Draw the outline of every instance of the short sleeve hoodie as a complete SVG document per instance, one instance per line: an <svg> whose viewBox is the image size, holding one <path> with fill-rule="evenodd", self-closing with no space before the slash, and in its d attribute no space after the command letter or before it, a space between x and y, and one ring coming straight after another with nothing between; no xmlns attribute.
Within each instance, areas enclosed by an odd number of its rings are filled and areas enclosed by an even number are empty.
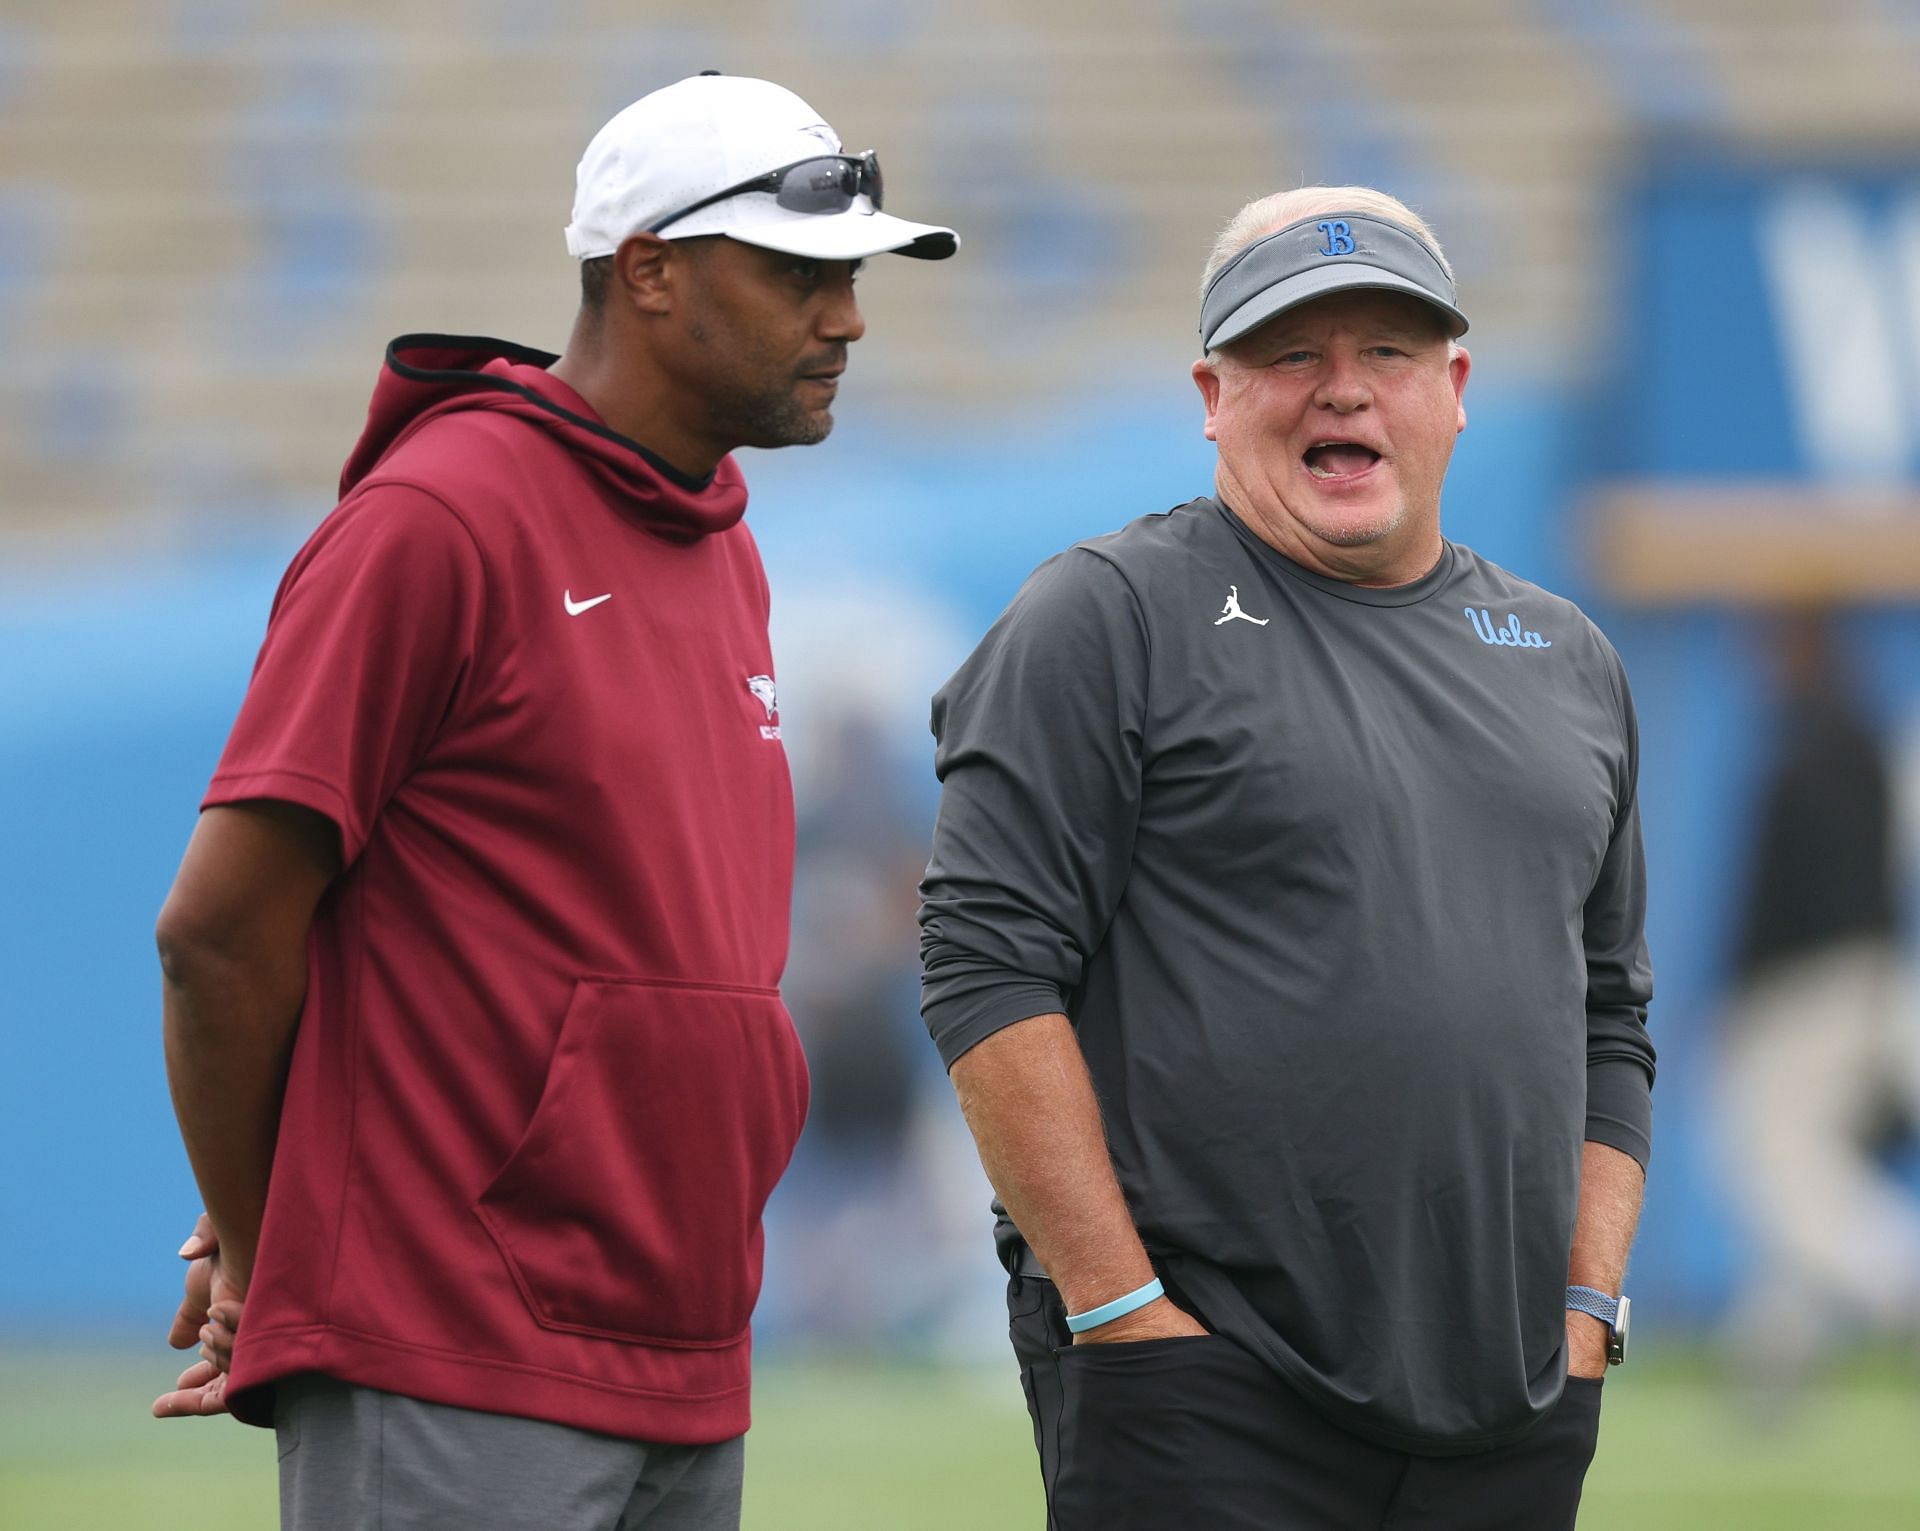
<svg viewBox="0 0 1920 1531"><path fill-rule="evenodd" d="M280 587L250 687L205 804L281 798L317 810L338 824L346 866L318 909L261 1246L230 1394L236 1415L264 1423L275 1378L306 1369L414 1397L644 1439L699 1443L738 1436L748 1425L748 1322L761 1279L761 1208L797 1140L807 1098L806 1070L778 989L786 952L794 820L767 629L768 594L733 461L694 483L601 423L584 400L544 370L552 357L495 342L415 335L394 343L335 509L296 557Z"/></svg>

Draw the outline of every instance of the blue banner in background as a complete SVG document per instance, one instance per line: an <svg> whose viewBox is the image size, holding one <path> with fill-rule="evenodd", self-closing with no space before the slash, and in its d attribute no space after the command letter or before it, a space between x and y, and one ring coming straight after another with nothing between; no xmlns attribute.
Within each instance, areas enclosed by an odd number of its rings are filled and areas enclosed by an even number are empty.
<svg viewBox="0 0 1920 1531"><path fill-rule="evenodd" d="M1620 353L1596 467L1610 476L1637 478L1791 478L1879 486L1909 483L1920 468L1920 169L1910 162L1784 165L1682 151L1656 155L1643 179L1629 188L1611 232L1619 268Z"/></svg>

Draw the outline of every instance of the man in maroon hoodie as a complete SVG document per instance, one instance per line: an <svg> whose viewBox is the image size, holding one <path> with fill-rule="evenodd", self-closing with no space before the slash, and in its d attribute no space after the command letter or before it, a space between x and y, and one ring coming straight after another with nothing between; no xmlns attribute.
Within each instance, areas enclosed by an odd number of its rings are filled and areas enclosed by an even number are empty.
<svg viewBox="0 0 1920 1531"><path fill-rule="evenodd" d="M157 1415L221 1413L279 1430L284 1526L715 1527L736 1525L763 1203L788 1160L806 1110L807 1071L777 988L786 956L794 821L766 628L768 596L731 450L820 441L850 345L864 330L851 282L862 258L888 251L939 259L957 248L952 231L889 217L873 155L854 156L799 97L764 81L710 75L658 90L609 121L582 158L568 248L583 264L581 313L562 357L490 340L418 335L394 341L334 510L296 557L280 586L249 690L159 923L168 1069L181 1130L206 1205L173 1342L203 1349Z"/></svg>

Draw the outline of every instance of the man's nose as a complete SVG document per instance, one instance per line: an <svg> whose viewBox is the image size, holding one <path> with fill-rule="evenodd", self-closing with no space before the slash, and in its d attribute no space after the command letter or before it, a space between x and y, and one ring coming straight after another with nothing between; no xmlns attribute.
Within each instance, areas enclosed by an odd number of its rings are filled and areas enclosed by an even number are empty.
<svg viewBox="0 0 1920 1531"><path fill-rule="evenodd" d="M865 322L858 303L854 283L849 275L839 283L831 301L823 306L818 334L820 339L849 345L864 336Z"/></svg>
<svg viewBox="0 0 1920 1531"><path fill-rule="evenodd" d="M1348 414L1370 404L1371 392L1357 358L1335 355L1328 361L1314 396L1315 405Z"/></svg>

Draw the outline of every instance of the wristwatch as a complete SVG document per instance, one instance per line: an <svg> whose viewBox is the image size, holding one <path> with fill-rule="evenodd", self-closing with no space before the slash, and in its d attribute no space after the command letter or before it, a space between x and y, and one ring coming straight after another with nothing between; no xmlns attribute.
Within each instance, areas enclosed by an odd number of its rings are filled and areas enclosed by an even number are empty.
<svg viewBox="0 0 1920 1531"><path fill-rule="evenodd" d="M1569 1310L1580 1311L1603 1321L1609 1328L1606 1356L1609 1365L1618 1365L1624 1360L1628 1341L1631 1301L1623 1294L1616 1298L1594 1288L1570 1284L1566 1290L1566 1306Z"/></svg>

